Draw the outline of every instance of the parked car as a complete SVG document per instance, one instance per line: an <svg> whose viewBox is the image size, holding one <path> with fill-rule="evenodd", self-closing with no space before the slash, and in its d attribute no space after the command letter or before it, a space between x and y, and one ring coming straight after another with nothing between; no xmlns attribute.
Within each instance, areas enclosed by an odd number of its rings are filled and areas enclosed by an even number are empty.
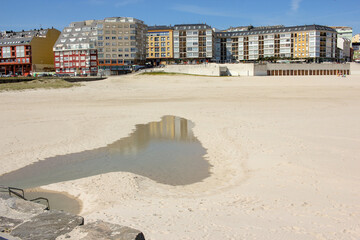
<svg viewBox="0 0 360 240"><path fill-rule="evenodd" d="M37 77L51 77L52 75L51 74L43 73L42 74L38 74Z"/></svg>
<svg viewBox="0 0 360 240"><path fill-rule="evenodd" d="M58 73L54 75L57 77L70 77L70 74L60 74Z"/></svg>
<svg viewBox="0 0 360 240"><path fill-rule="evenodd" d="M5 77L15 77L15 75L11 73L9 73L5 75L2 76Z"/></svg>

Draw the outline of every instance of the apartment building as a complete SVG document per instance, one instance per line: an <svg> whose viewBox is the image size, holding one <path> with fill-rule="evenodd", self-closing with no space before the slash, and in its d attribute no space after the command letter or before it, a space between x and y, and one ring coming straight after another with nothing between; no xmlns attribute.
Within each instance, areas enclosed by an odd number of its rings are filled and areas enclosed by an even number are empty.
<svg viewBox="0 0 360 240"><path fill-rule="evenodd" d="M340 38L345 38L350 40L351 42L353 35L353 31L351 27L343 26L332 26L331 28L335 29L337 31L339 39Z"/></svg>
<svg viewBox="0 0 360 240"><path fill-rule="evenodd" d="M145 25L143 21L130 17L113 17L109 18L105 18L101 23L99 22L97 26L97 39L98 61L99 69L102 69L114 75L120 74L124 69L134 64L144 64L146 60L146 41L147 25Z"/></svg>
<svg viewBox="0 0 360 240"><path fill-rule="evenodd" d="M19 32L7 31L0 33L0 73L3 74L26 75L38 71L49 71L53 70L54 63L52 46L60 34L60 31L53 29L41 29L37 30L23 31Z"/></svg>
<svg viewBox="0 0 360 240"><path fill-rule="evenodd" d="M146 57L146 36L147 26L141 21L134 18L126 17L113 17L102 20L90 20L79 22L73 22L68 27L64 28L59 38L54 45L55 68L57 73L65 73L73 75L82 74L91 75L95 75L99 72L108 75L116 75L130 69L132 64L141 64L145 63Z"/></svg>
<svg viewBox="0 0 360 240"><path fill-rule="evenodd" d="M98 21L94 20L88 20L90 21L74 22L69 25L70 26L64 28L60 36L53 47L56 73L60 74L81 75L79 74L93 75L97 74L98 70L96 42L97 38L97 27Z"/></svg>
<svg viewBox="0 0 360 240"><path fill-rule="evenodd" d="M174 55L173 50L173 28L169 26L149 26L147 36L148 43L147 44L147 60L150 61L153 65L166 64L173 62Z"/></svg>
<svg viewBox="0 0 360 240"><path fill-rule="evenodd" d="M184 62L188 62L199 63L208 61L214 58L214 37L215 37L213 29L209 25L203 24L185 24L181 25L174 25L174 57L177 61Z"/></svg>
<svg viewBox="0 0 360 240"><path fill-rule="evenodd" d="M337 34L335 30L329 27L317 25L306 25L290 27L276 26L272 27L256 28L247 31L231 32L216 32L215 57L215 61L220 62L253 61L260 59L273 58L284 58L313 59L316 61L334 61L336 56Z"/></svg>
<svg viewBox="0 0 360 240"><path fill-rule="evenodd" d="M351 61L351 40L350 40L346 38L338 38L337 41L337 46L339 53L338 57L336 58L342 61Z"/></svg>

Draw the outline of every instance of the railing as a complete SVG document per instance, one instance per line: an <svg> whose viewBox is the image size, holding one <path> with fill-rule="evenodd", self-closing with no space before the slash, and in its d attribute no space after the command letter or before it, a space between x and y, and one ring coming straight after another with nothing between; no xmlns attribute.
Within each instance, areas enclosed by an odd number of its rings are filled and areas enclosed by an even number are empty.
<svg viewBox="0 0 360 240"><path fill-rule="evenodd" d="M40 203L41 199L42 200L46 202L46 208L43 210L50 210L50 206L49 201L48 199L43 197L39 197L34 199L26 199L25 196L24 190L19 188L11 187L1 186L0 184L0 192L7 192L9 193L9 197L10 196L16 195L15 196L27 201L35 202Z"/></svg>

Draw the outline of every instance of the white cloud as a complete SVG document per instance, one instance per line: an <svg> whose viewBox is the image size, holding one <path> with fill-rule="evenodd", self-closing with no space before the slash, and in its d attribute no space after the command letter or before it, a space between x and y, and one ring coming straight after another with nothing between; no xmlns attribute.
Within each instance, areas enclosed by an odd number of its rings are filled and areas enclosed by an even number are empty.
<svg viewBox="0 0 360 240"><path fill-rule="evenodd" d="M291 9L294 13L295 12L299 9L300 5L300 4L302 0L291 0Z"/></svg>

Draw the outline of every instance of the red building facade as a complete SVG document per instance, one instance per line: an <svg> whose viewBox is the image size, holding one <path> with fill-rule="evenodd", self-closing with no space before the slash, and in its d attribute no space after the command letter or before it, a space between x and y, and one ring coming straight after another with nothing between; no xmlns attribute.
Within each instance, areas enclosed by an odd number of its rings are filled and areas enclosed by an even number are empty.
<svg viewBox="0 0 360 240"><path fill-rule="evenodd" d="M18 41L8 41L9 45L4 43L0 45L0 73L6 75L6 74L21 75L25 75L29 74L32 70L31 51L31 46L27 44L15 43Z"/></svg>
<svg viewBox="0 0 360 240"><path fill-rule="evenodd" d="M54 71L53 49L52 48L60 34L60 31L53 29L42 29L18 32L8 31L0 32L0 74L25 75L35 72L46 71L44 72Z"/></svg>
<svg viewBox="0 0 360 240"><path fill-rule="evenodd" d="M97 75L97 49L88 49L86 50L82 50L60 51L54 51L55 66L55 70L58 74L81 75Z"/></svg>

